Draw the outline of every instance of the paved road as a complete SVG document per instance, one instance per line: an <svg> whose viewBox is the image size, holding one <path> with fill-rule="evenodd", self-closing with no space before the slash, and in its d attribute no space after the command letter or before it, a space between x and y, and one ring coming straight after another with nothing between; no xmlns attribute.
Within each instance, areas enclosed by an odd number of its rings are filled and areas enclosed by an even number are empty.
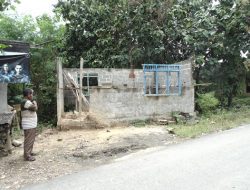
<svg viewBox="0 0 250 190"><path fill-rule="evenodd" d="M243 190L250 190L250 125L248 125L220 133L188 141L184 143L160 148L153 151L146 151L131 155L124 158L111 164L88 170L68 176L64 176L53 180L46 183L33 186L29 186L23 189L32 190L228 190L232 189Z"/></svg>

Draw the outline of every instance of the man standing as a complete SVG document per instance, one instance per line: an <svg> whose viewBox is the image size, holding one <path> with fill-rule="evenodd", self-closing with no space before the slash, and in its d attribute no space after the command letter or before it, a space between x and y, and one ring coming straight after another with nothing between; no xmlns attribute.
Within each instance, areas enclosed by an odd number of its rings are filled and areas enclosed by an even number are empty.
<svg viewBox="0 0 250 190"><path fill-rule="evenodd" d="M23 92L24 99L23 100L21 106L21 114L22 120L21 124L24 131L24 159L27 161L35 161L35 159L36 158L32 157L36 155L32 152L36 134L37 120L37 114L36 112L38 108L37 105L36 101L33 100L33 90L31 89L25 89Z"/></svg>

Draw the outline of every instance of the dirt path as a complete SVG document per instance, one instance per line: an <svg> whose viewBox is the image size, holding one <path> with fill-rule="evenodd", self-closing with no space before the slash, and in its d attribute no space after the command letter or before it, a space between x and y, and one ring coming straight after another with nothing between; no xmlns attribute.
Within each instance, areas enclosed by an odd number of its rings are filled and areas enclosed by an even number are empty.
<svg viewBox="0 0 250 190"><path fill-rule="evenodd" d="M149 126L141 128L131 127L124 127L95 130L89 130L67 131L60 132L56 130L47 130L38 136L36 140L34 149L38 154L36 162L29 162L23 161L23 147L15 148L14 147L12 155L0 159L0 186L7 189L18 189L28 184L33 184L51 179L62 175L66 175L80 170L98 166L98 165L106 163L114 159L137 150L156 146L169 144L178 142L178 139L174 135L170 135L164 127L156 126Z"/></svg>

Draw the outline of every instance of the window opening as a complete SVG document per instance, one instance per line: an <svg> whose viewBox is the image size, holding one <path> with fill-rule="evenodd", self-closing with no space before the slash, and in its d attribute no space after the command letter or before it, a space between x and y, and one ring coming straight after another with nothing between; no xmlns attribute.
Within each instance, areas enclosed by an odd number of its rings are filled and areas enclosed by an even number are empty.
<svg viewBox="0 0 250 190"><path fill-rule="evenodd" d="M170 64L144 64L143 66L144 78L144 95L147 96L160 96L177 95L181 95L182 91L181 72L181 65L174 64L168 65Z"/></svg>
<svg viewBox="0 0 250 190"><path fill-rule="evenodd" d="M98 86L98 73L84 73L82 80L83 92L83 93L85 96L89 96L90 94L90 87L93 86ZM78 84L80 84L80 75L78 75Z"/></svg>

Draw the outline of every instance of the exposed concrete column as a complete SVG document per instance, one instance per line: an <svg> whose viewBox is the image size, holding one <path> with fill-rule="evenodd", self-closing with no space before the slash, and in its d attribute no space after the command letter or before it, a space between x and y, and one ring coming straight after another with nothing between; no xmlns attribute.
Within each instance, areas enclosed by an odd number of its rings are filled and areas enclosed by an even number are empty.
<svg viewBox="0 0 250 190"><path fill-rule="evenodd" d="M57 58L57 126L61 126L61 119L64 114L64 92L63 87L64 89L63 82L62 65L62 58Z"/></svg>
<svg viewBox="0 0 250 190"><path fill-rule="evenodd" d="M3 113L8 111L7 96L7 88L8 90L7 86L9 85L1 83L0 86L0 113Z"/></svg>

